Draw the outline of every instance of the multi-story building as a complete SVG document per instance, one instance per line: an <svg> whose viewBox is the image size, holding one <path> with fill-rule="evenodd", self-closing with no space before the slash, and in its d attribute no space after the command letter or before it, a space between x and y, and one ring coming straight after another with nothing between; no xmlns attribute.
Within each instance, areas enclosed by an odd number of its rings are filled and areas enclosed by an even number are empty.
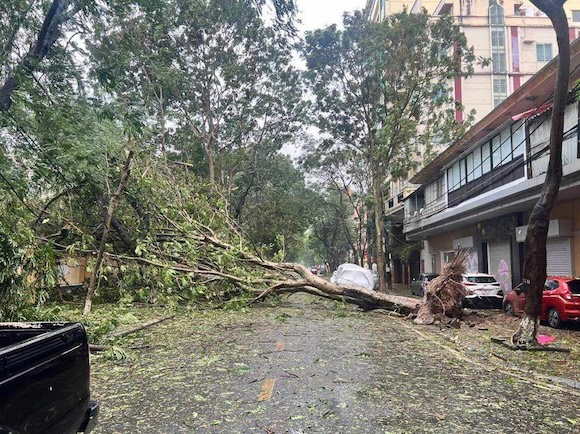
<svg viewBox="0 0 580 434"><path fill-rule="evenodd" d="M369 20L378 21L405 8L412 12L425 8L434 18L444 15L452 15L455 22L466 36L468 45L473 46L477 58L490 60L489 64L476 65L474 74L468 78L459 77L451 84L455 100L461 103L462 109L456 109L456 119L463 122L472 111L476 122L482 119L492 110L503 102L510 94L518 89L557 54L556 38L550 20L527 0L391 0L367 0L366 11ZM394 179L390 181L389 196L385 201L385 208L393 233L397 235L403 216L403 202L417 187L408 180L415 174L411 172L406 179ZM564 6L569 19L571 41L580 35L580 0L568 0ZM392 264L394 282L407 283L410 276L417 274L420 269L410 269L395 259ZM449 144L439 144L436 152L442 152ZM426 162L420 161L419 170Z"/></svg>
<svg viewBox="0 0 580 434"><path fill-rule="evenodd" d="M424 241L419 266L426 272L439 272L458 247L472 249L467 271L492 273L501 283L505 292L522 281L523 248L530 214L538 198L545 179L549 156L548 148L551 125L551 105L558 62L554 59L475 125L463 136L414 176L411 181L421 186L405 200L404 234L408 239ZM551 213L547 247L548 256L547 275L580 275L580 162L579 105L576 95L576 84L580 77L580 38L571 44L570 93L565 115L563 152L563 176L557 202Z"/></svg>

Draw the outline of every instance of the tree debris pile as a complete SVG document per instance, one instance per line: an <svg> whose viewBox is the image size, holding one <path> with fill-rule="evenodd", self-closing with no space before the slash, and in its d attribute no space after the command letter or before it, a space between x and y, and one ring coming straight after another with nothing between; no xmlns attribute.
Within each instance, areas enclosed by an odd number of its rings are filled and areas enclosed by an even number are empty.
<svg viewBox="0 0 580 434"><path fill-rule="evenodd" d="M462 306L462 300L466 293L465 289L461 282L462 278L461 276L466 270L465 263L469 255L469 250L465 249L459 249L452 260L445 265L440 276L430 282L425 291L423 302L418 312L415 323L426 325L432 324L437 320L442 321L446 316L456 318L461 317L463 313Z"/></svg>

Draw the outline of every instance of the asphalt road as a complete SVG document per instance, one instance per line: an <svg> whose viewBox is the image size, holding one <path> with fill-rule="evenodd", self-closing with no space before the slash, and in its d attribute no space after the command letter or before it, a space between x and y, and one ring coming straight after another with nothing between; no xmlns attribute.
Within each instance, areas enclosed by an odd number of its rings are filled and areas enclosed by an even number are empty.
<svg viewBox="0 0 580 434"><path fill-rule="evenodd" d="M128 359L115 362L100 356L93 359L93 391L102 407L97 433L524 433L578 432L580 391L526 379L525 374L492 364L488 360L456 350L437 334L402 319L306 299L295 302L276 307L260 307L241 312L197 312L187 317L160 324L133 337L125 345L133 348Z"/></svg>

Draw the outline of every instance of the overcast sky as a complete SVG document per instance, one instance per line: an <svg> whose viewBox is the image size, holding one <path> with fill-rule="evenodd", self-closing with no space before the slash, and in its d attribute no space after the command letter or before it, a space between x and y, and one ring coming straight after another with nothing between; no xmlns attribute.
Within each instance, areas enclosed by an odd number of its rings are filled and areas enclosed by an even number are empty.
<svg viewBox="0 0 580 434"><path fill-rule="evenodd" d="M299 27L303 31L308 30L312 30L332 24L341 24L343 15L345 11L352 11L356 9L363 9L366 4L366 0L297 0L297 4L299 9L299 14L298 16L302 23Z"/></svg>

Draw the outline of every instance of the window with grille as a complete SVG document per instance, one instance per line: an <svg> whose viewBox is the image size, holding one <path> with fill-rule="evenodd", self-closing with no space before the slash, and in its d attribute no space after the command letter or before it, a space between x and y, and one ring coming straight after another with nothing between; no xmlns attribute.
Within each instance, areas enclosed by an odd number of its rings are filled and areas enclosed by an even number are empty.
<svg viewBox="0 0 580 434"><path fill-rule="evenodd" d="M537 43L536 45L537 61L540 62L546 62L550 61L553 57L552 50L552 44L541 43Z"/></svg>
<svg viewBox="0 0 580 434"><path fill-rule="evenodd" d="M492 62L493 72L507 72L506 62L506 58L505 53L501 52L494 52L492 55Z"/></svg>
<svg viewBox="0 0 580 434"><path fill-rule="evenodd" d="M493 89L494 107L496 107L506 98L508 93L507 90L507 80L505 76L497 76L493 78Z"/></svg>

